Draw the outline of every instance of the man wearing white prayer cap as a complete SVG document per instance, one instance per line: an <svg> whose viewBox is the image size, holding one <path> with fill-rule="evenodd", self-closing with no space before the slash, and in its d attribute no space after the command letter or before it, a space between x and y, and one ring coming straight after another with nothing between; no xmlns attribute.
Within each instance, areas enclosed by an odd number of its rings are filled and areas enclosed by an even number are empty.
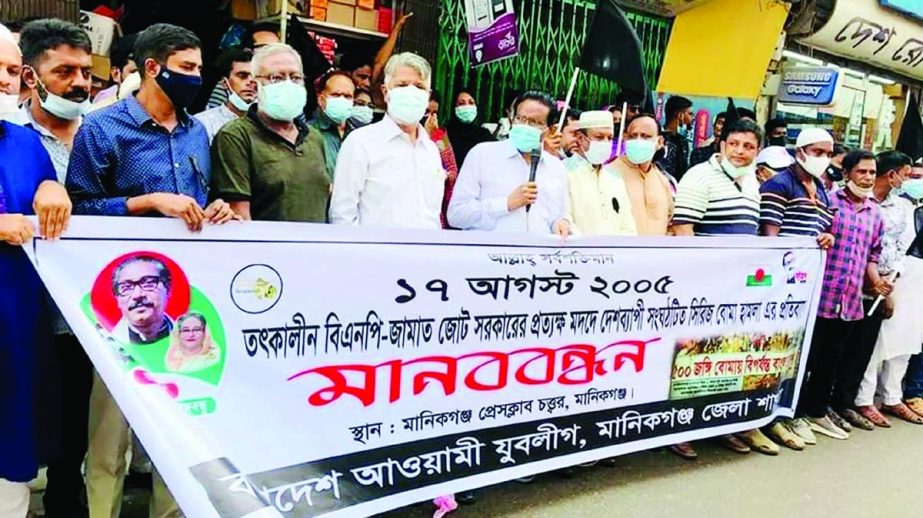
<svg viewBox="0 0 923 518"><path fill-rule="evenodd" d="M0 23L0 120L7 120L14 123L22 124L21 115L19 110L20 76L22 65L22 58L20 50L15 38L9 29Z"/></svg>
<svg viewBox="0 0 923 518"><path fill-rule="evenodd" d="M579 146L577 152L587 160L568 172L568 218L572 225L572 230L575 234L590 235L637 235L637 228L633 217L629 196L624 182L617 172L606 164L610 158L614 133L614 125L611 113L607 111L584 111L579 118L578 142Z"/></svg>

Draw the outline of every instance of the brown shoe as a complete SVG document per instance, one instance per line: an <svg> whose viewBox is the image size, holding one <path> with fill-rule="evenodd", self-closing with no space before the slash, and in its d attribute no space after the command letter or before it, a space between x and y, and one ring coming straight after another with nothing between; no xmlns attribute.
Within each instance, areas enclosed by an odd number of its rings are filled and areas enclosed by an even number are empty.
<svg viewBox="0 0 923 518"><path fill-rule="evenodd" d="M923 417L914 412L903 403L900 403L896 405L882 405L882 412L899 418L910 423L917 424L923 424Z"/></svg>
<svg viewBox="0 0 923 518"><path fill-rule="evenodd" d="M861 406L856 408L860 415L870 421L876 426L885 428L889 428L892 426L889 420L873 405Z"/></svg>
<svg viewBox="0 0 923 518"><path fill-rule="evenodd" d="M751 452L751 448L745 443L738 438L732 435L724 435L719 438L718 441L720 445L736 453L743 454L747 454Z"/></svg>
<svg viewBox="0 0 923 518"><path fill-rule="evenodd" d="M910 398L912 399L905 400L905 404L915 413L919 415L923 416L923 398Z"/></svg>
<svg viewBox="0 0 923 518"><path fill-rule="evenodd" d="M698 458L698 454L695 451L690 443L684 442L667 447L669 451L674 454L685 460L695 460Z"/></svg>
<svg viewBox="0 0 923 518"><path fill-rule="evenodd" d="M874 431L875 426L871 421L860 414L854 409L847 409L840 412L839 415L853 426L853 427L868 431Z"/></svg>

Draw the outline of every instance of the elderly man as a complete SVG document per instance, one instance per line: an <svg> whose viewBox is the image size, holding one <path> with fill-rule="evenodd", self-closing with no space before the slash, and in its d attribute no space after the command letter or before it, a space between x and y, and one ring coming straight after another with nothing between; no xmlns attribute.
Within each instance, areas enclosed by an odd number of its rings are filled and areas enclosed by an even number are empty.
<svg viewBox="0 0 923 518"><path fill-rule="evenodd" d="M431 88L431 68L424 58L412 53L402 53L391 57L385 68L385 82L383 89L387 106L387 114L381 121L355 130L346 138L340 151L335 171L330 213L330 223L369 226L437 229L442 227L440 217L446 174L442 167L439 150L429 137L420 123L427 110Z"/></svg>
<svg viewBox="0 0 923 518"><path fill-rule="evenodd" d="M112 332L113 337L125 344L134 344L138 345L154 343L168 337L173 328L173 321L166 315L165 310L169 299L171 284L171 278L166 266L160 261L150 256L141 256L128 259L118 266L112 276L113 291L123 318L118 322Z"/></svg>
<svg viewBox="0 0 923 518"><path fill-rule="evenodd" d="M659 125L653 115L641 114L630 121L625 129L623 138L625 153L611 163L611 167L625 182L628 192L632 214L640 236L666 236L673 214L673 195L674 189L669 176L659 169L653 159L656 153L665 147Z"/></svg>
<svg viewBox="0 0 923 518"><path fill-rule="evenodd" d="M235 49L228 49L218 58L218 68L221 75L220 81L229 93L228 100L220 105L200 113L195 116L205 126L210 142L214 140L215 135L228 123L244 115L256 99L257 95L257 87L253 77L251 62L252 54L249 50Z"/></svg>
<svg viewBox="0 0 923 518"><path fill-rule="evenodd" d="M252 64L259 91L257 105L244 117L230 123L217 135L212 148L213 168L212 195L228 200L235 211L245 219L273 221L325 222L330 183L326 173L322 138L317 130L309 127L300 116L307 96L301 60L296 51L286 44L273 43L258 49Z"/></svg>
<svg viewBox="0 0 923 518"><path fill-rule="evenodd" d="M90 105L91 73L91 42L85 31L77 25L57 19L43 19L28 23L22 30L20 41L24 61L23 80L31 91L31 96L22 107L23 124L37 133L52 161L59 182L64 183L74 138ZM80 496L85 491L81 468L87 449L86 427L93 376L92 364L56 307L53 313L54 348L58 363L68 367L61 370L60 380L47 380L46 387L60 402L60 418L62 429L70 431L63 435L61 456L48 463L48 483L44 497L45 508L51 516L67 516L79 513L82 509ZM50 409L58 407L49 402Z"/></svg>
<svg viewBox="0 0 923 518"><path fill-rule="evenodd" d="M201 84L202 61L199 40L191 31L168 24L155 24L139 34L134 51L143 76L139 92L110 107L87 115L75 139L66 179L67 188L75 202L75 214L117 216L157 214L182 219L191 231L200 231L205 223L218 224L232 220L236 215L225 201L217 200L206 206L211 166L207 133L204 126L186 113ZM126 470L125 459L129 438L127 423L105 386L97 376L91 399L89 448L86 464L88 502L91 516L118 516L122 497L122 484ZM154 487L150 510L152 516L179 516L178 508L155 470Z"/></svg>
<svg viewBox="0 0 923 518"><path fill-rule="evenodd" d="M570 234L570 224L566 218L566 172L560 160L543 149L543 141L549 130L549 120L553 111L553 101L546 93L529 91L519 96L513 104L514 117L509 140L479 144L471 150L461 171L448 210L449 224L453 227L466 230L529 232L540 234L556 234L563 237ZM530 178L531 163L536 163L537 167L534 179Z"/></svg>
<svg viewBox="0 0 923 518"><path fill-rule="evenodd" d="M320 133L324 141L326 165L328 176L332 181L341 145L349 130L347 122L352 114L353 102L356 92L356 88L350 75L343 71L332 71L322 77L317 84L317 99L318 107L310 124Z"/></svg>
<svg viewBox="0 0 923 518"><path fill-rule="evenodd" d="M794 160L784 147L778 146L772 146L762 149L756 159L757 170L756 173L761 186L777 175L791 167L795 163Z"/></svg>
<svg viewBox="0 0 923 518"><path fill-rule="evenodd" d="M572 224L573 233L579 235L637 235L637 230L632 213L630 200L624 181L606 164L611 153L614 131L614 123L609 111L590 111L581 113L577 135L578 144L575 153L583 158L583 163L567 172L568 188L568 219Z"/></svg>

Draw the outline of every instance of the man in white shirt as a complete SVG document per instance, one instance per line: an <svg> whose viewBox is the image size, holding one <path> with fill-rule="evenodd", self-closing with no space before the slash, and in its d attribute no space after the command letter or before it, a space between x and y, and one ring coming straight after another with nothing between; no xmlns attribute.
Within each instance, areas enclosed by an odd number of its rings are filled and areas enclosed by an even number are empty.
<svg viewBox="0 0 923 518"><path fill-rule="evenodd" d="M429 138L420 123L428 106L431 88L431 68L425 59L412 53L403 53L390 57L385 68L385 83L382 87L387 105L387 115L379 122L354 130L343 142L336 165L330 211L330 222L336 224L388 227L441 229L440 214L444 193L445 175L437 147Z"/></svg>
<svg viewBox="0 0 923 518"><path fill-rule="evenodd" d="M614 124L612 114L607 110L582 112L579 119L577 137L578 143L574 155L582 157L582 162L567 170L568 200L567 198L568 220L573 224L573 234L594 235L638 235L632 211L630 199L623 179L613 168L605 164L610 157L614 135Z"/></svg>
<svg viewBox="0 0 923 518"><path fill-rule="evenodd" d="M218 63L221 79L230 94L227 101L220 105L195 115L198 120L203 123L207 131L210 144L218 132L224 125L244 115L257 97L257 86L251 70L252 53L248 50L236 49L228 49L219 58Z"/></svg>
<svg viewBox="0 0 923 518"><path fill-rule="evenodd" d="M513 106L513 117L509 140L479 144L471 150L459 174L448 210L448 222L453 227L468 230L523 232L542 234L554 233L563 237L570 234L570 224L566 217L566 174L562 161L542 149L542 143L549 130L548 124L553 108L553 100L546 94L530 90L517 98ZM534 154L539 156L535 180L530 182L530 163Z"/></svg>

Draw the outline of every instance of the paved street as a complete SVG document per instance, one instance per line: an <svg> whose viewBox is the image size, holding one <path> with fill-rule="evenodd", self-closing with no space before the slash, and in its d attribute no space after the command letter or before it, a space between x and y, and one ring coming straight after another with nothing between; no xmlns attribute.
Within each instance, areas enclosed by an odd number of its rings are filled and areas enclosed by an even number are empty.
<svg viewBox="0 0 923 518"><path fill-rule="evenodd" d="M773 458L753 453L743 456L729 452L710 442L696 443L701 459L696 462L683 461L662 450L625 456L615 468L597 467L579 470L574 478L565 480L554 475L540 476L531 484L508 483L479 491L476 505L462 507L450 516L454 518L593 518L607 516L636 517L781 518L865 518L869 517L916 518L922 514L918 502L923 490L923 427L897 422L894 429L871 432L855 431L851 439L843 442L821 437L818 445L800 453L784 450L779 457ZM147 518L148 491L128 490L122 517ZM432 505L413 506L386 514L383 518L427 518L432 516ZM34 494L33 502L39 504L40 494Z"/></svg>
<svg viewBox="0 0 923 518"><path fill-rule="evenodd" d="M531 485L509 483L480 492L478 504L462 507L450 517L456 518L485 517L508 518L660 517L761 518L826 517L847 518L886 517L890 518L919 517L922 511L918 503L923 491L923 426L897 423L893 430L855 431L851 439L843 442L821 437L818 445L800 453L784 450L779 457L773 458L753 453L742 457L711 443L696 443L701 459L696 462L683 461L665 451L646 452L624 457L618 467L582 470L572 480L563 480L553 475L541 476ZM431 515L430 506L388 513L387 518L421 518Z"/></svg>

